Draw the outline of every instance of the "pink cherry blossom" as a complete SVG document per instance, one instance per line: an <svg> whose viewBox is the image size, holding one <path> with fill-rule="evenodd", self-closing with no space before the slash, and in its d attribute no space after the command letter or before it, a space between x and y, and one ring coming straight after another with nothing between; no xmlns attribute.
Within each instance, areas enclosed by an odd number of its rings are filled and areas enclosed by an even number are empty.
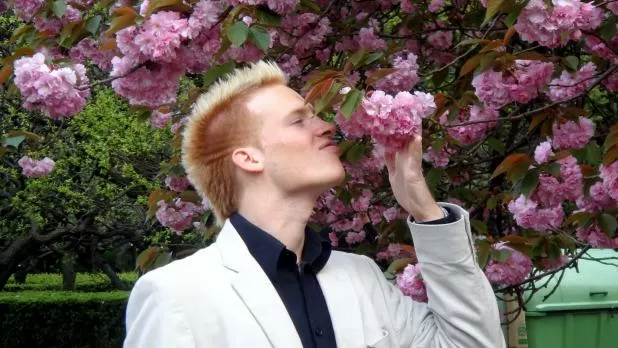
<svg viewBox="0 0 618 348"><path fill-rule="evenodd" d="M430 145L423 155L423 159L431 163L433 167L440 168L445 168L448 164L450 160L450 155L454 154L454 150L444 147L439 150L440 151L435 151Z"/></svg>
<svg viewBox="0 0 618 348"><path fill-rule="evenodd" d="M576 232L576 237L583 242L588 244L596 248L618 248L618 237L610 238L597 224L593 224L585 228L579 227Z"/></svg>
<svg viewBox="0 0 618 348"><path fill-rule="evenodd" d="M596 71L596 66L592 63L588 63L579 70L573 74L568 73L567 71L563 71L560 77L551 81L548 94L549 98L553 102L557 102L566 101L584 93L594 82L594 78Z"/></svg>
<svg viewBox="0 0 618 348"><path fill-rule="evenodd" d="M24 108L30 110L37 109L42 111L49 117L56 120L72 116L84 108L86 99L90 97L90 91L87 87L89 82L85 67L79 63L72 66L54 69L46 64L44 54L38 53L31 57L23 57L15 61L14 65L15 83L22 95Z"/></svg>
<svg viewBox="0 0 618 348"><path fill-rule="evenodd" d="M578 40L582 35L581 30L592 30L598 27L601 23L603 19L603 11L599 8L589 3L584 3L577 0L552 0L553 8L549 10L544 0L531 0L522 11L518 18L515 28L523 40L530 42L535 41L544 46L551 48L556 48L564 45L571 40Z"/></svg>
<svg viewBox="0 0 618 348"><path fill-rule="evenodd" d="M201 0L196 4L194 5L192 14L190 16L187 23L189 32L188 33L189 38L193 39L199 36L203 31L211 28L218 22L220 14L222 13L223 9L219 1L205 0Z"/></svg>
<svg viewBox="0 0 618 348"><path fill-rule="evenodd" d="M163 226L171 228L176 234L181 235L183 231L191 227L193 218L204 211L203 207L195 205L194 203L188 202L177 198L170 204L166 203L166 201L162 200L157 203L158 208L155 214L158 220Z"/></svg>
<svg viewBox="0 0 618 348"><path fill-rule="evenodd" d="M351 245L360 243L364 241L366 237L366 234L364 230L362 230L358 232L348 232L346 235L345 239L347 244Z"/></svg>
<svg viewBox="0 0 618 348"><path fill-rule="evenodd" d="M618 202L613 199L608 193L604 186L602 180L592 185L589 190L589 198L585 197L578 199L576 203L578 208L584 211L591 212L597 212L601 210L618 206Z"/></svg>
<svg viewBox="0 0 618 348"><path fill-rule="evenodd" d="M190 183L186 176L167 176L165 180L165 184L171 189L177 192L181 192L186 190L190 187Z"/></svg>
<svg viewBox="0 0 618 348"><path fill-rule="evenodd" d="M352 115L356 127L362 128L365 134L369 134L377 143L388 151L398 151L416 134L420 134L421 126L421 120L431 115L435 110L435 102L430 94L419 92L412 94L408 92L400 92L394 97L378 90L362 100L360 110Z"/></svg>
<svg viewBox="0 0 618 348"><path fill-rule="evenodd" d="M496 110L488 107L484 107L482 108L476 105L472 105L461 110L453 121L448 121L448 113L445 112L440 118L440 123L443 125L454 125L469 122L488 121L497 120L499 115ZM446 128L447 133L461 143L467 145L477 142L483 138L488 129L497 125L497 122L483 122L481 123L475 123L459 126L452 126Z"/></svg>
<svg viewBox="0 0 618 348"><path fill-rule="evenodd" d="M505 262L501 262L497 260L491 259L486 266L485 271L487 278L492 284L506 286L511 285L515 285L524 281L532 270L532 262L528 256L501 243L493 245L494 250L505 250L511 254Z"/></svg>
<svg viewBox="0 0 618 348"><path fill-rule="evenodd" d="M171 120L172 118L172 113L164 113L158 110L153 110L152 114L151 115L151 124L153 128L163 128L167 126Z"/></svg>
<svg viewBox="0 0 618 348"><path fill-rule="evenodd" d="M618 201L618 161L614 161L610 166L601 165L599 169L600 174L599 176L603 182L603 186L608 194L614 201Z"/></svg>
<svg viewBox="0 0 618 348"><path fill-rule="evenodd" d="M530 198L526 198L522 193L516 200L509 202L508 209L513 215L517 224L518 225L524 228L531 228L538 231L544 231L556 229L561 225L564 218L564 212L562 206L558 205L553 207L543 207L539 206L539 203Z"/></svg>
<svg viewBox="0 0 618 348"><path fill-rule="evenodd" d="M581 148L588 144L589 140L594 134L595 127L591 119L579 116L579 122L569 121L562 123L554 122L552 128L553 135L552 144L557 149Z"/></svg>
<svg viewBox="0 0 618 348"><path fill-rule="evenodd" d="M394 94L400 91L409 91L419 82L419 78L417 74L417 71L419 67L417 63L417 56L413 53L409 53L402 56L396 56L393 60L393 67L396 71L377 81L374 85L376 89ZM369 78L373 75L371 71L367 73Z"/></svg>
<svg viewBox="0 0 618 348"><path fill-rule="evenodd" d="M444 6L445 5L445 1L443 0L431 0L428 6L429 13L430 12L435 13L440 11Z"/></svg>
<svg viewBox="0 0 618 348"><path fill-rule="evenodd" d="M542 265L544 270L549 271L557 269L563 266L569 262L570 260L568 256L564 254L562 254L557 258L553 259L547 258L542 259L541 262Z"/></svg>
<svg viewBox="0 0 618 348"><path fill-rule="evenodd" d="M36 15L39 10L45 2L45 0L13 0L13 7L17 16L24 21L31 21Z"/></svg>
<svg viewBox="0 0 618 348"><path fill-rule="evenodd" d="M401 290L403 294L411 297L414 301L428 303L427 291L422 277L420 264L411 265L411 264L405 267L402 273L398 274L396 277L396 281L397 287Z"/></svg>
<svg viewBox="0 0 618 348"><path fill-rule="evenodd" d="M523 104L527 103L538 96L540 92L550 80L553 69L552 63L534 61L516 60L514 67L511 73L507 74L489 69L477 74L473 79L472 84L475 88L475 93L485 105L493 108L498 109L514 101Z"/></svg>
<svg viewBox="0 0 618 348"><path fill-rule="evenodd" d="M133 62L125 57L121 58L115 57L112 60L113 69L110 76L126 76L112 81L112 87L118 94L128 99L131 105L140 105L154 108L175 102L180 78L184 71L175 64L152 64L147 67L142 67L130 73L134 67Z"/></svg>
<svg viewBox="0 0 618 348"><path fill-rule="evenodd" d="M332 247L335 248L339 246L339 240L337 234L334 232L329 232L328 236Z"/></svg>
<svg viewBox="0 0 618 348"><path fill-rule="evenodd" d="M534 158L538 165L539 164L543 164L548 162L550 157L554 155L554 151L553 153L552 148L551 140L548 139L548 140L539 144L535 149L534 154Z"/></svg>
<svg viewBox="0 0 618 348"><path fill-rule="evenodd" d="M55 165L54 161L48 157L46 157L41 160L36 160L28 156L22 156L18 162L18 164L22 169L22 174L30 178L37 178L42 177L47 175L54 169Z"/></svg>
<svg viewBox="0 0 618 348"><path fill-rule="evenodd" d="M101 49L101 45L99 42L105 42L106 38L102 38L98 42L90 38L82 39L76 46L72 47L69 54L73 63L84 63L89 59L93 61L100 69L107 71L112 69L111 59L118 54L117 50L112 49Z"/></svg>

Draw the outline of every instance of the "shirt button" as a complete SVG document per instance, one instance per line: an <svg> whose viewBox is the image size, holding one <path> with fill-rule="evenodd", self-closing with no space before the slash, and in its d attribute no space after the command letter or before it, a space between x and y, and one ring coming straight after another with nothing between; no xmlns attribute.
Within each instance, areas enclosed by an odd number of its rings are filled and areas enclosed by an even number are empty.
<svg viewBox="0 0 618 348"><path fill-rule="evenodd" d="M315 334L319 337L323 336L324 333L322 329L320 328L316 328L315 330Z"/></svg>

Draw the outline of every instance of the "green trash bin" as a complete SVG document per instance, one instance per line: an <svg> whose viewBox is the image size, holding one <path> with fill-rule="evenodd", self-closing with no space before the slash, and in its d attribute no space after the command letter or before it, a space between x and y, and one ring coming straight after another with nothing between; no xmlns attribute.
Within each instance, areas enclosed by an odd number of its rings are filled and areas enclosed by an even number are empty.
<svg viewBox="0 0 618 348"><path fill-rule="evenodd" d="M597 261L587 260L578 260L578 266L579 272L574 268L567 269L559 286L556 290L544 303L543 298L550 292L557 281L558 275L550 282L548 287L538 291L526 306L526 323L529 348L618 348L618 266L603 264ZM618 250L606 249L590 249L585 256L601 259L606 258L603 262L607 262L618 265ZM536 286L540 286L547 280L541 280Z"/></svg>

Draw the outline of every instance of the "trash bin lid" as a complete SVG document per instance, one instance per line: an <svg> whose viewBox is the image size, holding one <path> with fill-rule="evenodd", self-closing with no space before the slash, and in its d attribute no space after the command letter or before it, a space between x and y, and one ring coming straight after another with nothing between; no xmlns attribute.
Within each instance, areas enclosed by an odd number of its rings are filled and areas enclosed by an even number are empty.
<svg viewBox="0 0 618 348"><path fill-rule="evenodd" d="M582 257L587 258L603 259L602 263L596 260L578 259L577 268L566 269L558 287L554 293L544 301L543 300L554 288L559 278L559 273L548 283L546 287L536 292L526 306L526 312L544 312L601 309L618 309L618 250L610 249L589 249ZM547 282L547 277L535 282L537 288ZM524 299L528 298L530 292L524 293Z"/></svg>

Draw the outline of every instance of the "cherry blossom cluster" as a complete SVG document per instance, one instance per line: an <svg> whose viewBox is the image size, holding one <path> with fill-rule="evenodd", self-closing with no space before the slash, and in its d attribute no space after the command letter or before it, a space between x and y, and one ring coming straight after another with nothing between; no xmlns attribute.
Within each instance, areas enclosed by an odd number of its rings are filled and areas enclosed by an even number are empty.
<svg viewBox="0 0 618 348"><path fill-rule="evenodd" d="M492 248L495 250L502 250L511 253L504 263L494 259L489 260L488 264L485 269L485 274L490 282L495 285L505 286L519 284L525 280L532 270L533 265L531 259L526 255L506 245L506 243L501 242L493 245Z"/></svg>
<svg viewBox="0 0 618 348"><path fill-rule="evenodd" d="M158 201L157 204L158 208L155 215L161 225L171 228L176 234L181 235L183 231L191 227L194 218L199 214L203 213L205 209L204 206L199 206L191 202L181 200L180 198L176 198L169 204L163 200Z"/></svg>
<svg viewBox="0 0 618 348"><path fill-rule="evenodd" d="M402 292L404 294L411 297L414 301L427 303L428 301L427 291L422 277L420 264L414 264L416 265L409 264L404 268L403 272L398 274L396 277L396 282L397 286Z"/></svg>
<svg viewBox="0 0 618 348"><path fill-rule="evenodd" d="M464 108L460 111L454 120L449 121L447 117L449 112L445 112L440 118L440 123L443 125L455 125L468 122L488 121L497 120L499 116L498 111L489 107L480 107L476 105L472 105ZM498 122L482 122L480 123L474 123L458 126L454 126L446 128L448 134L461 143L467 145L475 143L482 139L488 129L496 126Z"/></svg>
<svg viewBox="0 0 618 348"><path fill-rule="evenodd" d="M412 94L408 92L399 92L394 97L380 90L376 90L362 100L360 108L352 115L351 120L346 120L341 115L337 118L343 132L350 136L370 135L373 140L385 150L394 152L399 151L415 135L420 134L422 119L429 117L434 113L436 107L433 96L427 93L417 91Z"/></svg>
<svg viewBox="0 0 618 348"><path fill-rule="evenodd" d="M553 64L545 62L521 60L516 60L512 70L508 73L505 73L491 69L486 70L476 75L472 82L476 94L483 103L488 107L498 109L514 101L523 104L528 103L539 95L545 86L550 82L553 69Z"/></svg>
<svg viewBox="0 0 618 348"><path fill-rule="evenodd" d="M63 67L54 67L47 64L45 56L41 53L37 53L30 57L23 57L15 61L14 65L15 83L22 95L24 108L31 110L41 110L49 117L56 120L72 116L83 109L87 99L90 95L90 89L81 86L87 86L89 82L84 65L79 64Z"/></svg>
<svg viewBox="0 0 618 348"><path fill-rule="evenodd" d="M596 66L592 63L586 63L583 67L573 74L568 73L567 71L563 71L560 77L551 81L548 93L549 99L553 102L561 102L566 101L585 92L594 82L594 78L596 71Z"/></svg>
<svg viewBox="0 0 618 348"><path fill-rule="evenodd" d="M24 156L18 161L18 165L22 168L22 174L30 178L37 178L42 177L47 175L54 169L55 165L54 161L48 157L38 160L32 158L28 156Z"/></svg>
<svg viewBox="0 0 618 348"><path fill-rule="evenodd" d="M603 10L591 3L587 3L576 0L551 0L552 6L550 10L544 0L531 0L522 11L515 26L515 28L523 40L530 42L537 42L542 45L551 48L556 48L564 45L571 40L579 40L582 35L582 30L592 30L598 27L601 23L603 19Z"/></svg>

